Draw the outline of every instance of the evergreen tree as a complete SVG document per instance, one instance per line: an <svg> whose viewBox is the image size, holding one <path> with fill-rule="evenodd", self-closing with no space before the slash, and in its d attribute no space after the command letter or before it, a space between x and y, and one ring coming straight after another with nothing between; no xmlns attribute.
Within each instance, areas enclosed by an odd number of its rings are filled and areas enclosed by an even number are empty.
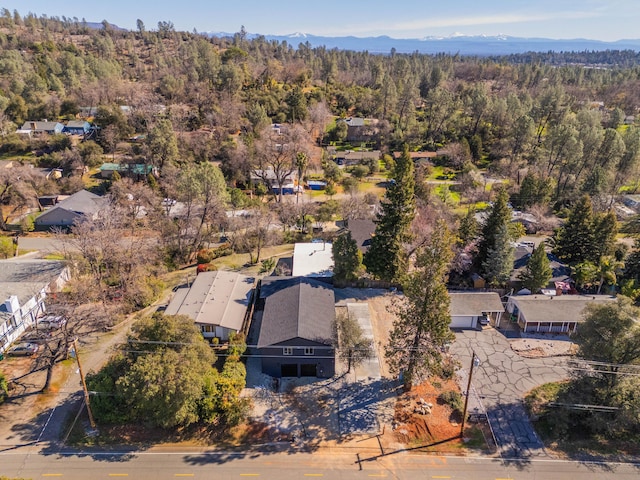
<svg viewBox="0 0 640 480"><path fill-rule="evenodd" d="M332 251L334 262L334 278L336 282L352 281L358 279L358 272L362 264L362 254L359 250L356 241L352 238L350 230L344 234L339 236L334 242L332 246Z"/></svg>
<svg viewBox="0 0 640 480"><path fill-rule="evenodd" d="M409 228L415 215L415 189L414 166L407 147L405 146L403 154L396 162L393 172L393 177L381 203L381 207L376 219L376 230L369 249L364 258L364 262L368 272L378 278L388 281L399 281L407 271L407 258L403 245L409 238Z"/></svg>
<svg viewBox="0 0 640 480"><path fill-rule="evenodd" d="M481 266L484 277L491 286L500 286L505 284L509 280L509 276L514 264L514 248L512 244L508 228L506 224L502 224L495 229L494 236L494 243L487 252L485 260Z"/></svg>
<svg viewBox="0 0 640 480"><path fill-rule="evenodd" d="M572 209L565 224L554 232L554 240L555 246L553 252L561 259L571 264L577 264L589 260L593 260L595 250L594 227L592 204L590 197L584 194Z"/></svg>
<svg viewBox="0 0 640 480"><path fill-rule="evenodd" d="M523 287L529 289L532 293L536 293L542 288L546 286L552 277L552 271L550 267L548 258L542 242L534 250L531 256L524 272L523 271L519 278L522 281Z"/></svg>
<svg viewBox="0 0 640 480"><path fill-rule="evenodd" d="M511 217L511 213L508 203L508 194L505 188L500 189L489 214L482 228L481 238L478 247L478 254L476 258L477 265L480 267L481 274L487 278L487 275L495 279L495 275L492 273L495 269L490 264L496 260L496 256L501 252L508 253L508 247L511 241L509 238L508 227ZM504 262L501 261L498 270L502 272L502 266ZM509 244L507 245L498 244L498 242ZM491 253L492 261L488 260ZM506 232L506 236L499 232Z"/></svg>
<svg viewBox="0 0 640 480"><path fill-rule="evenodd" d="M399 308L385 353L391 372L396 375L403 373L405 388L410 389L424 374L441 373L443 354L443 346L455 337L449 328L450 320L450 301L446 286L449 264L453 257L451 246L454 240L445 221L440 219L429 241L417 251L415 266L403 285L405 301Z"/></svg>
<svg viewBox="0 0 640 480"><path fill-rule="evenodd" d="M607 213L599 216L595 219L593 232L594 240L594 250L590 260L597 262L601 257L613 255L614 253L616 242L616 238L618 231L618 224L616 216L612 210Z"/></svg>
<svg viewBox="0 0 640 480"><path fill-rule="evenodd" d="M458 235L459 241L461 245L467 245L476 239L479 230L479 226L477 221L475 217L476 212L475 207L471 206L468 210L467 214L461 219L458 231Z"/></svg>

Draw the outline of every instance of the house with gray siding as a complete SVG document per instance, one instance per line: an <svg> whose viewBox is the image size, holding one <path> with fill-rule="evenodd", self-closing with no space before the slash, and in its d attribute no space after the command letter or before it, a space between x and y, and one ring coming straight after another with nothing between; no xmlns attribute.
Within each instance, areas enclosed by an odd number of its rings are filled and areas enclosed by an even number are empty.
<svg viewBox="0 0 640 480"><path fill-rule="evenodd" d="M69 228L75 223L85 218L95 218L99 211L106 206L107 200L105 197L101 197L86 190L82 190L74 194L59 202L53 207L47 210L35 219L35 226L37 230L48 230L54 227Z"/></svg>
<svg viewBox="0 0 640 480"><path fill-rule="evenodd" d="M273 377L308 377L329 378L335 375L335 353L333 345L333 327L335 320L335 301L332 287L316 279L303 277L268 277L263 279L256 308L256 320L260 324L257 345L257 353L261 359L263 372Z"/></svg>

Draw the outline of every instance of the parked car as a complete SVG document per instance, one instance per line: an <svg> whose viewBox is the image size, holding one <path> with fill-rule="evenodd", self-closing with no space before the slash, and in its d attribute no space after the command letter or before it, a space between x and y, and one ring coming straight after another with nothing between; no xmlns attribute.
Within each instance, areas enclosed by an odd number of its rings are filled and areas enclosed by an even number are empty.
<svg viewBox="0 0 640 480"><path fill-rule="evenodd" d="M62 328L66 323L66 319L61 316L52 316L50 315L36 321L36 328L39 330L56 330Z"/></svg>
<svg viewBox="0 0 640 480"><path fill-rule="evenodd" d="M15 345L8 350L7 354L13 356L29 356L33 355L39 351L40 345L33 343L28 342L24 342Z"/></svg>
<svg viewBox="0 0 640 480"><path fill-rule="evenodd" d="M490 319L485 315L486 316L481 316L479 319L479 323L482 327L483 326L489 325L490 321Z"/></svg>

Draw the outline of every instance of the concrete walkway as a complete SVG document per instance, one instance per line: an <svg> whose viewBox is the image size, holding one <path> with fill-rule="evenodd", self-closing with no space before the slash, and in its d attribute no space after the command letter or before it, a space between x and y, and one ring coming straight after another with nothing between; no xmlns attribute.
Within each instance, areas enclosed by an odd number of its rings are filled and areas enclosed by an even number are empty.
<svg viewBox="0 0 640 480"><path fill-rule="evenodd" d="M466 390L469 369L473 350L480 361L480 365L474 369L471 393L469 400L469 413L486 413L492 428L501 453L505 457L538 457L547 455L528 418L523 402L525 394L535 387L545 383L561 380L568 376L568 371L564 367L565 361L563 357L541 358L522 358L510 348L509 340L493 328L480 331L467 330L456 333L456 340L450 350L462 364L463 368L459 378L462 389Z"/></svg>

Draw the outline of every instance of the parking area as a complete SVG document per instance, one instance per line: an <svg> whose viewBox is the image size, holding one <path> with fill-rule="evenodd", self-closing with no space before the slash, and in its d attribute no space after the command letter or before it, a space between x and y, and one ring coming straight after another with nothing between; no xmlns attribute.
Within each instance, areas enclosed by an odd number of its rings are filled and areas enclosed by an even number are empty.
<svg viewBox="0 0 640 480"><path fill-rule="evenodd" d="M464 392L466 388L473 352L479 358L480 362L473 372L472 386L469 399L469 413L486 413L501 453L505 457L527 457L546 456L543 445L537 436L527 416L523 401L524 395L536 386L566 378L568 374L565 364L565 357L550 357L528 358L519 355L511 348L510 340L497 330L491 328L480 331L466 330L456 332L456 340L450 350L461 363L463 368L459 371L459 382Z"/></svg>

